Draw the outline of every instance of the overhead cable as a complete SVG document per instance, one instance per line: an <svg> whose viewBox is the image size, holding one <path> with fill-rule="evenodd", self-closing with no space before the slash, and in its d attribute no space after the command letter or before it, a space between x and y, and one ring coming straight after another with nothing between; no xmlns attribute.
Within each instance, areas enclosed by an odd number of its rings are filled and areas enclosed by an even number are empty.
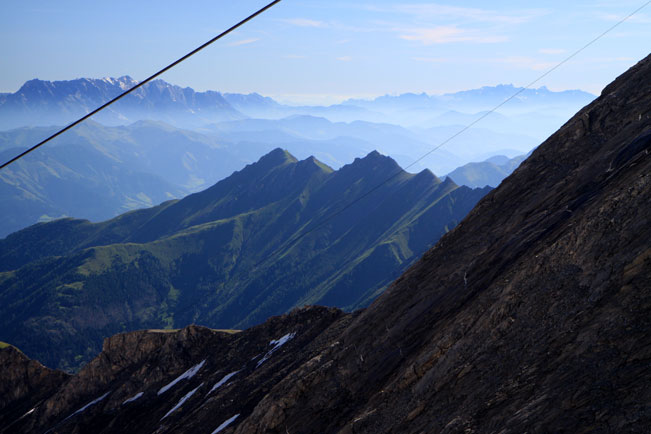
<svg viewBox="0 0 651 434"><path fill-rule="evenodd" d="M130 88L111 100L48 137L0 166L0 169L2 169L33 151L65 132L91 117L135 90L141 87L180 63L212 44L241 26L264 12L279 3L282 0L275 0L213 38L197 48L163 68L149 77Z"/></svg>

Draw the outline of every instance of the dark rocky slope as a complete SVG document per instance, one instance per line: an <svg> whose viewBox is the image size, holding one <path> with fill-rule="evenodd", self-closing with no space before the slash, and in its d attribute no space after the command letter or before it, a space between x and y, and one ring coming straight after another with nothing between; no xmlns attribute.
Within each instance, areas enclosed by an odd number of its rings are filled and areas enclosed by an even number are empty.
<svg viewBox="0 0 651 434"><path fill-rule="evenodd" d="M7 406L0 406L0 420L9 420L7 416L14 416L13 420L0 426L0 433L40 432L63 433L186 432L209 433L235 415L245 418L274 384L313 357L353 319L339 310L315 307L302 309L281 317L270 318L266 323L243 332L221 331L193 326L177 331L148 330L117 335L105 340L102 353L80 371L61 385L60 372L49 370L48 375L32 374L25 376L30 380L39 375L47 380L42 382L39 392L50 396L42 402L32 401L32 406L19 415L14 411L8 415ZM17 384L4 369L0 374L1 383ZM4 350L0 350L0 357L4 357Z"/></svg>
<svg viewBox="0 0 651 434"><path fill-rule="evenodd" d="M70 377L61 371L54 371L35 361L29 359L19 350L9 344L8 346L0 346L0 394L0 427L11 428L24 415L47 398Z"/></svg>
<svg viewBox="0 0 651 434"><path fill-rule="evenodd" d="M608 85L599 99L580 112L480 203L458 227L447 235L366 310L355 317L317 308L270 320L265 325L231 336L192 327L171 336L169 341L141 358L129 351L137 332L108 342L103 353L17 426L24 431L96 432L286 433L471 432L519 433L524 432L648 432L651 425L651 264L651 56ZM205 391L218 377L245 366L247 401L236 384L219 390L218 398L205 398ZM162 399L155 391L205 358L207 362L197 376L177 386L172 400ZM248 357L270 346L269 340L297 331L295 336L256 371ZM199 386L196 392L162 424L157 422L174 404ZM121 403L137 390L145 390L141 407ZM64 421L66 416L109 391L105 399ZM193 333L214 338L190 340Z"/></svg>

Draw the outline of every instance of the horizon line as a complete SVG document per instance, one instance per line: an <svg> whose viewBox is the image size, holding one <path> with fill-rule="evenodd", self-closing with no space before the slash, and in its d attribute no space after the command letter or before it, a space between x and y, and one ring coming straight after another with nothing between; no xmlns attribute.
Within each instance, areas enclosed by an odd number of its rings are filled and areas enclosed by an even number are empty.
<svg viewBox="0 0 651 434"><path fill-rule="evenodd" d="M232 91L196 88L189 86L183 86L162 79L158 79L168 84L182 88L189 88L196 92L217 92L223 95L228 94L237 94L244 95L257 94L264 97L268 97L284 105L295 106L318 105L323 106L339 104L348 100L358 100L371 101L383 97L397 97L407 95L425 95L429 97L438 97L468 91L505 86L517 89L524 88L511 83L503 83L491 84L454 90L424 91L426 90L389 91L384 93L344 94L328 93L324 94L304 93L264 93L260 91ZM27 82L36 80L51 83L60 82L69 82L79 80L95 80L110 81L127 78L139 83L129 75L125 74L118 77L106 76L100 78L86 77L79 77L71 79L51 80L36 78L28 79L14 91L0 90L0 94L16 94ZM570 91L580 91L596 97L600 94L583 89L577 88L556 89L543 85L532 90L545 89L555 93L560 93Z"/></svg>

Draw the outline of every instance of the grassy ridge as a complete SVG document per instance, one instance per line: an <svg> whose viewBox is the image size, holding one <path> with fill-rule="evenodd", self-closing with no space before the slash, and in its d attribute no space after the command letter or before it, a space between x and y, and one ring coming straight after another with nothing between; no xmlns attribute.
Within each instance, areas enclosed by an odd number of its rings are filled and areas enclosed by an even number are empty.
<svg viewBox="0 0 651 434"><path fill-rule="evenodd" d="M488 190L461 188L449 180L442 182L427 170L415 176L404 172L349 208L341 208L386 179L386 174L400 169L392 159L373 153L335 172L315 159L299 161L285 151L276 150L207 190L151 209L132 212L98 225L70 219L30 227L0 242L0 263L8 267L0 276L0 337L17 343L27 354L51 366L73 371L99 351L103 338L119 332L137 329L172 329L195 323L218 329L242 329L303 304L321 304L353 309L366 305L442 235L457 224Z"/></svg>

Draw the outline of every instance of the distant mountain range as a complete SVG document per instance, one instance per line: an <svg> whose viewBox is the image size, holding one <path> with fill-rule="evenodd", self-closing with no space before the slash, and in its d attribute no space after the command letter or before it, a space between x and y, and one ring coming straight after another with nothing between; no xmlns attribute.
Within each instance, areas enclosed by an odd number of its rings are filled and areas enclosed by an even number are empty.
<svg viewBox="0 0 651 434"><path fill-rule="evenodd" d="M491 188L475 189L457 186L450 178L443 182L427 170L412 175L405 172L390 158L374 152L335 171L312 157L301 161L278 148L258 161L201 192L148 209L129 212L106 222L94 224L84 220L65 219L35 225L0 240L0 340L7 341L54 367L70 368L90 359L100 348L102 339L116 332L144 328L168 328L196 323L219 328L242 328L305 304L321 304L351 309L368 305L385 287L445 233L454 227Z"/></svg>
<svg viewBox="0 0 651 434"><path fill-rule="evenodd" d="M479 124L457 136L464 127L487 113L483 110L521 90L508 84L437 96L418 94L379 97L373 100L353 100L327 107L282 105L271 98L254 93L248 95L208 91L198 92L157 80L144 86L94 118L97 122L85 123L0 173L0 196L7 205L7 211L0 216L0 238L36 222L64 216L72 216L101 221L129 210L150 206L206 188L276 147L283 147L302 159L312 155L335 169L375 149L391 157L412 173L428 168L438 175L449 173L466 164L501 155L511 158L527 153L566 119L560 113L575 110L594 96L580 91L552 92L545 88L524 90L508 105L514 107L509 114L491 113ZM0 159L5 161L57 130L52 124L63 125L90 111L136 83L132 78L126 77L56 81L29 80L14 94L0 94L0 128L20 127L0 133ZM514 168L485 164L480 168L475 165L453 174L461 185L496 184ZM447 145L424 158L420 158L442 143Z"/></svg>
<svg viewBox="0 0 651 434"><path fill-rule="evenodd" d="M166 200L177 198L206 187L227 176L251 160L228 151L216 138L150 121L142 121L128 126L108 127L90 121L81 125L33 153L0 171L0 195L6 207L0 218L0 237L40 221L66 216L72 216L102 221L129 210L157 205ZM52 127L36 127L0 132L0 159L5 161L55 131ZM252 149L249 154L263 155L258 149Z"/></svg>
<svg viewBox="0 0 651 434"><path fill-rule="evenodd" d="M26 126L66 125L117 96L137 83L130 77L126 76L118 78L90 79L86 78L64 81L46 81L35 79L26 82L17 92L0 94L0 130ZM219 92L196 92L190 88L182 88L160 80L154 80L133 92L95 116L95 120L108 125L122 125L145 119L164 121L178 126L199 125L210 122L244 118L243 114L234 109Z"/></svg>
<svg viewBox="0 0 651 434"><path fill-rule="evenodd" d="M473 110L484 110L491 109L516 94L512 100L516 107L524 105L539 106L562 106L568 103L572 104L580 101L587 103L593 100L596 96L580 90L570 90L557 92L551 91L545 86L535 89L527 89L520 87L516 87L511 84L502 84L495 86L485 86L480 88L439 95L435 95L408 93L397 95L384 95L371 100L363 99L352 99L346 100L341 104L361 107L369 109L402 110L406 108L416 108L434 110L439 110L443 108L460 109L472 107Z"/></svg>
<svg viewBox="0 0 651 434"><path fill-rule="evenodd" d="M436 140L454 132L455 127L437 127L417 133L396 125L371 123L361 121L346 123L308 116L293 116L278 120L247 119L213 124L194 131L175 128L162 122L140 121L130 125L109 127L92 121L86 122L0 172L0 196L5 204L5 212L0 215L0 238L37 222L65 216L102 221L129 210L148 207L204 189L275 148L283 147L302 159L312 155L335 169L377 148L387 155L393 155L400 165L406 166L415 161L411 155L429 151L428 140ZM54 127L33 127L0 132L0 159L6 160L55 131ZM485 147L500 152L500 143L518 141L518 137L477 129L459 139L469 154L473 151L482 156L482 148L473 144L482 139ZM421 170L428 166L437 168L436 173L446 173L463 164L464 160L441 148L426 163L410 167L410 172ZM460 178L459 184L466 184L465 178Z"/></svg>
<svg viewBox="0 0 651 434"><path fill-rule="evenodd" d="M385 95L371 100L351 99L332 106L293 106L280 104L271 98L252 93L247 95L212 91L196 92L189 87L183 88L158 79L138 89L93 118L99 122L109 125L122 125L145 119L162 121L178 127L192 128L214 122L247 118L278 119L294 115L306 115L324 117L334 122L350 122L358 120L399 124L405 126L433 126L441 124L431 122L433 118L450 111L472 114L491 109L516 93L521 92L499 111L504 115L514 116L534 113L552 118L545 127L544 138L553 132L550 128L561 119L566 119L579 108L593 100L595 96L579 90L553 92L544 87L536 89L522 89L507 84L441 95L414 94L408 93L396 96ZM86 78L64 81L47 81L35 79L26 82L17 92L0 94L0 130L26 126L65 125L116 96L137 83L130 76L117 78L92 79ZM522 128L508 130L511 134L522 130Z"/></svg>

